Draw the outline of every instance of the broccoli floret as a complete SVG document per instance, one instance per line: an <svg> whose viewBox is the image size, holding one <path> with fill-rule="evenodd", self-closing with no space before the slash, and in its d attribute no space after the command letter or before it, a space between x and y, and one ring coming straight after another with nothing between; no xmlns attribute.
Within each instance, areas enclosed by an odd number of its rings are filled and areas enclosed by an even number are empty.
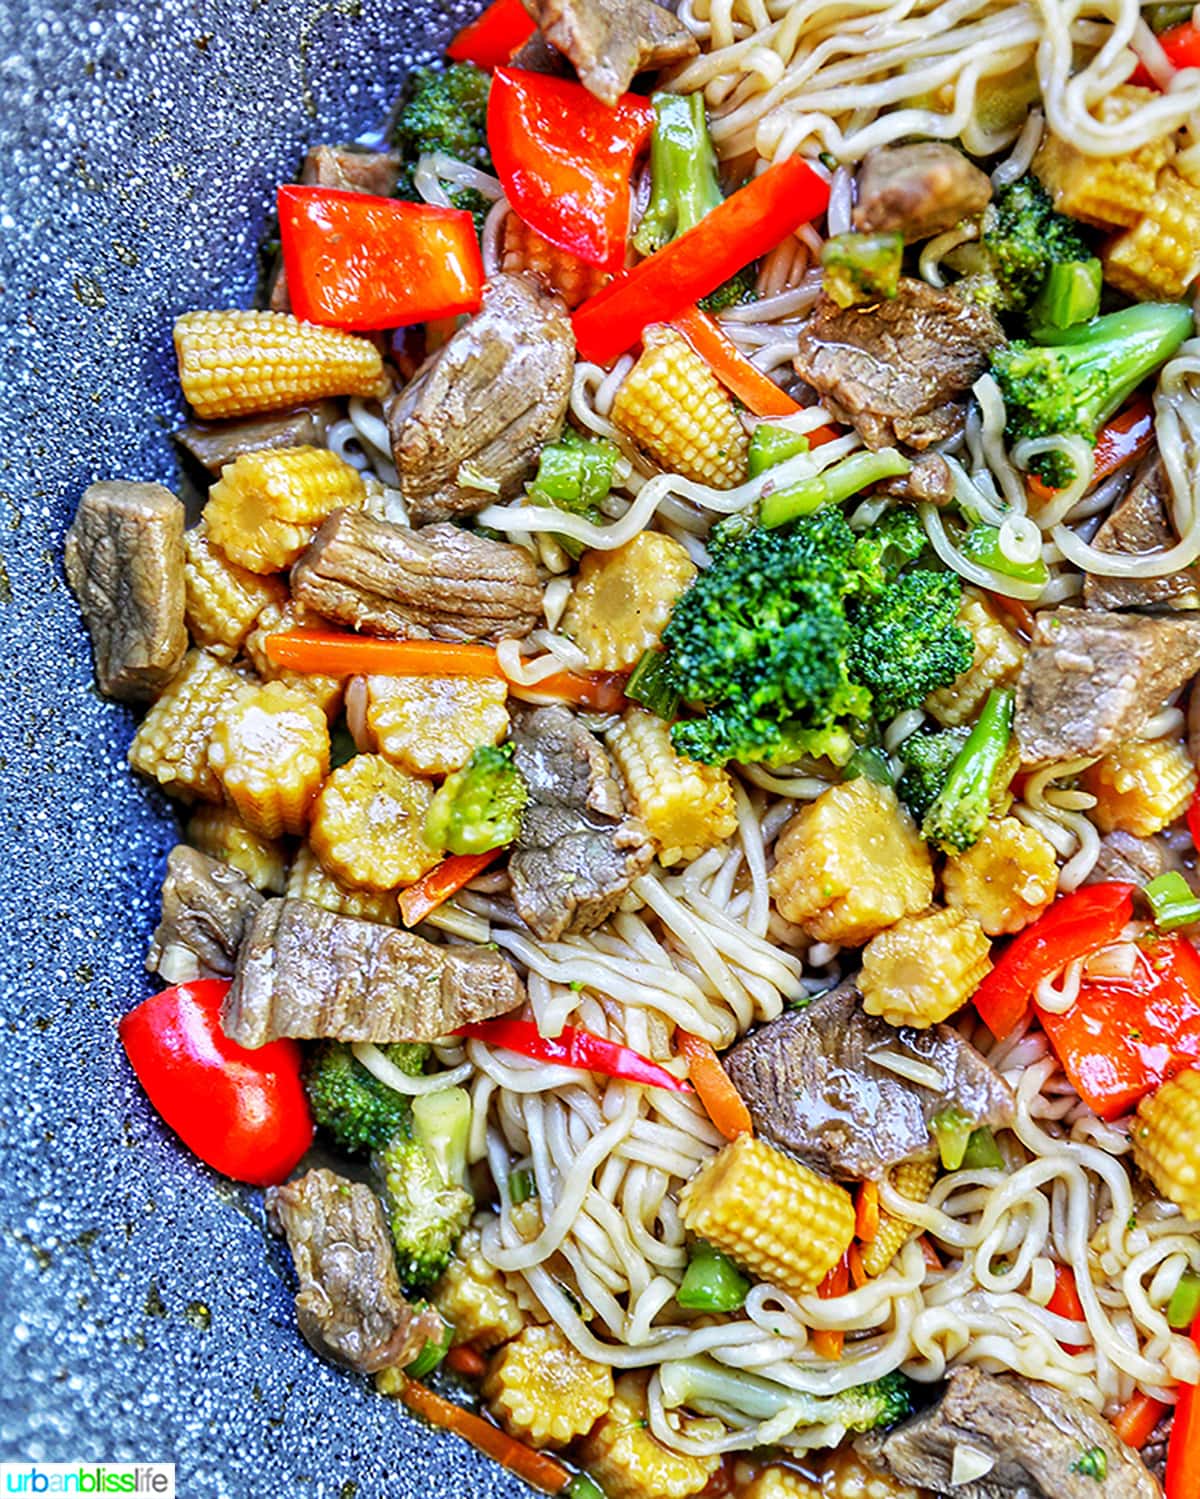
<svg viewBox="0 0 1200 1499"><path fill-rule="evenodd" d="M904 250L904 237L898 230L873 233L852 232L834 236L825 242L821 250L822 290L839 306L845 308L880 298L893 299L897 295Z"/></svg>
<svg viewBox="0 0 1200 1499"><path fill-rule="evenodd" d="M684 95L662 92L652 95L656 118L651 147L651 197L634 237L634 245L642 255L650 255L695 225L722 201L714 148L706 125L703 92Z"/></svg>
<svg viewBox="0 0 1200 1499"><path fill-rule="evenodd" d="M1019 313L1027 309L1041 290L1052 265L1092 260L1092 253L1073 221L1055 210L1050 196L1034 176L1028 175L998 192L983 214L981 239L950 254L947 263L968 273L954 287L958 293L1002 313Z"/></svg>
<svg viewBox="0 0 1200 1499"><path fill-rule="evenodd" d="M426 1289L442 1275L474 1209L474 1199L464 1186L467 1145L471 1113L469 1096L461 1089L453 1088L415 1098L410 1115L395 1137L373 1157L373 1167L381 1182L384 1204L395 1247L400 1278L407 1289Z"/></svg>
<svg viewBox="0 0 1200 1499"><path fill-rule="evenodd" d="M796 1415L791 1429L829 1425L838 1426L851 1433L894 1425L910 1413L912 1406L911 1386L898 1369L880 1379L832 1394L807 1394L745 1371L721 1365L709 1357L701 1357L665 1362L659 1372L663 1404L669 1409L685 1408L700 1414L763 1421L777 1417L786 1410ZM787 1433L775 1431L777 1439Z"/></svg>
<svg viewBox="0 0 1200 1499"><path fill-rule="evenodd" d="M1100 425L1113 414L1135 387L1167 360L1193 331L1194 321L1190 305L1144 302L1055 335L1052 343L1013 342L992 353L992 370L1007 403L1006 434L1010 440L1076 433L1093 440ZM1060 461L1037 467L1045 481L1059 485L1070 478L1070 464L1063 454L1041 455Z"/></svg>
<svg viewBox="0 0 1200 1499"><path fill-rule="evenodd" d="M895 752L905 767L897 784L898 793L916 819L921 820L940 793L952 766L970 733L966 726L955 726L935 731L919 731L903 741Z"/></svg>
<svg viewBox="0 0 1200 1499"><path fill-rule="evenodd" d="M395 127L395 140L404 152L405 165L398 188L398 196L413 197L412 172L420 155L438 151L487 172L493 169L487 144L486 121L490 76L470 63L456 63L444 69L420 68L411 72L411 92ZM478 206L473 200L456 205L475 211Z"/></svg>
<svg viewBox="0 0 1200 1499"><path fill-rule="evenodd" d="M942 788L924 816L921 831L925 840L949 854L960 853L975 845L985 827L999 778L1011 774L1012 764L1009 754L1013 715L1014 695L1011 689L992 689L979 717L950 768Z"/></svg>
<svg viewBox="0 0 1200 1499"><path fill-rule="evenodd" d="M453 207L469 212L472 216L477 236L482 236L485 222L494 204L475 188L468 187L454 190L449 194Z"/></svg>
<svg viewBox="0 0 1200 1499"><path fill-rule="evenodd" d="M856 609L850 655L850 673L871 688L875 715L883 719L920 705L931 692L951 682L970 666L973 654L972 636L955 622L962 591L958 577L951 573L917 569L905 572L876 597L863 599Z"/></svg>
<svg viewBox="0 0 1200 1499"><path fill-rule="evenodd" d="M865 534L862 544L873 548L877 566L888 583L898 577L902 569L922 556L929 548L928 538L917 514L911 507L902 505L890 509Z"/></svg>
<svg viewBox="0 0 1200 1499"><path fill-rule="evenodd" d="M449 776L435 795L426 816L425 835L431 846L458 854L476 854L508 844L516 837L528 795L527 785L513 761L513 746L478 746L465 767Z"/></svg>
<svg viewBox="0 0 1200 1499"><path fill-rule="evenodd" d="M853 583L857 539L838 510L829 509L802 520L785 532L756 529L722 542L710 567L699 575L677 603L663 635L674 681L685 701L707 709L704 718L680 721L671 731L678 752L707 764L733 759L779 763L811 751L812 734L827 735L835 720L865 720L870 708L869 692L849 679L850 626L844 611L844 590ZM853 739L842 729L844 759L853 751Z"/></svg>
<svg viewBox="0 0 1200 1499"><path fill-rule="evenodd" d="M304 1073L304 1085L316 1123L331 1133L338 1145L352 1154L382 1147L406 1124L409 1100L379 1080L355 1058L350 1047L342 1042L321 1042L307 1055ZM420 1075L430 1052L428 1045L401 1043L382 1048L387 1059L408 1075Z"/></svg>

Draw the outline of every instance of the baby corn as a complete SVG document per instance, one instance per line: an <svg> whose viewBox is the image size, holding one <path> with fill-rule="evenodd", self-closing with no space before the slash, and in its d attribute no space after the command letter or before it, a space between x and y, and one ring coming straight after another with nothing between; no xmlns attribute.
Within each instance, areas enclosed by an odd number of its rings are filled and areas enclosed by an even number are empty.
<svg viewBox="0 0 1200 1499"><path fill-rule="evenodd" d="M612 1370L579 1354L556 1326L529 1326L494 1356L481 1390L492 1413L510 1435L534 1447L560 1447L588 1433L612 1402L614 1391Z"/></svg>
<svg viewBox="0 0 1200 1499"><path fill-rule="evenodd" d="M1139 1104L1132 1134L1135 1161L1139 1168L1149 1176L1161 1194L1182 1209L1189 1219L1200 1220L1200 1071L1189 1069L1163 1085Z"/></svg>
<svg viewBox="0 0 1200 1499"><path fill-rule="evenodd" d="M877 1276L887 1269L901 1248L915 1231L915 1226L902 1217L881 1209L875 1237L861 1249L863 1268L869 1276ZM937 1163L930 1159L903 1162L891 1171L891 1184L897 1192L916 1202L924 1202L928 1197L937 1175Z"/></svg>
<svg viewBox="0 0 1200 1499"><path fill-rule="evenodd" d="M680 543L660 533L644 531L623 546L609 551L591 550L584 554L560 627L583 651L589 670L629 671L647 650L657 645L675 604L698 571Z"/></svg>
<svg viewBox="0 0 1200 1499"><path fill-rule="evenodd" d="M380 756L359 754L330 774L314 806L310 834L311 847L327 872L348 888L387 891L411 884L439 861L441 855L425 842L423 828L433 793L431 782L405 773Z"/></svg>
<svg viewBox="0 0 1200 1499"><path fill-rule="evenodd" d="M328 772L330 747L327 720L312 703L280 683L247 684L222 710L214 724L208 748L208 761L226 796L246 825L266 838L277 838L281 833L300 834L306 830L311 807Z"/></svg>
<svg viewBox="0 0 1200 1499"><path fill-rule="evenodd" d="M221 784L208 762L209 741L216 719L231 697L245 685L245 678L204 650L193 650L188 654L179 673L148 711L131 743L127 758L134 769L156 780L168 793L189 801L197 798L217 802L222 800Z"/></svg>
<svg viewBox="0 0 1200 1499"><path fill-rule="evenodd" d="M204 647L220 659L232 659L239 651L258 617L268 605L281 605L286 598L286 589L280 579L256 574L229 559L213 544L206 525L202 522L184 533L186 607L185 618L193 642Z"/></svg>
<svg viewBox="0 0 1200 1499"><path fill-rule="evenodd" d="M642 709L631 708L607 735L607 743L624 779L634 811L645 824L663 865L688 862L732 835L738 823L731 779L724 769L687 760L674 751L666 721Z"/></svg>
<svg viewBox="0 0 1200 1499"><path fill-rule="evenodd" d="M977 922L959 909L937 909L902 918L895 925L873 937L864 949L859 983L866 1013L883 1017L890 1025L928 1028L958 1011L970 998L991 968L989 940Z"/></svg>

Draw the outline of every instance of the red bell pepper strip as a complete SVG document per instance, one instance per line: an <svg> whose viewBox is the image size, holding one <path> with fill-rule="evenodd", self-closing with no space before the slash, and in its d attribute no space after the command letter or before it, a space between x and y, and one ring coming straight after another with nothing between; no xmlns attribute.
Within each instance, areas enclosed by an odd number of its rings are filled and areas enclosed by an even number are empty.
<svg viewBox="0 0 1200 1499"><path fill-rule="evenodd" d="M1165 1485L1166 1499L1196 1499L1200 1489L1200 1388L1193 1384L1181 1384L1169 1441ZM1191 1334L1194 1343L1200 1348L1200 1315L1192 1325Z"/></svg>
<svg viewBox="0 0 1200 1499"><path fill-rule="evenodd" d="M120 1020L119 1033L133 1070L159 1115L200 1159L228 1178L256 1185L276 1184L287 1178L311 1144L314 1127L301 1079L301 1049L294 1040L277 1040L251 1051L230 1040L222 1030L219 1011L230 983L207 978L169 988L144 1001Z"/></svg>
<svg viewBox="0 0 1200 1499"><path fill-rule="evenodd" d="M828 1273L818 1287L817 1294L822 1299L832 1299L845 1295L849 1291L851 1276L848 1256L844 1255ZM841 1358L844 1347L845 1335L843 1331L835 1329L814 1329L812 1336L813 1350L817 1355L830 1361L836 1361Z"/></svg>
<svg viewBox="0 0 1200 1499"><path fill-rule="evenodd" d="M1086 1323L1084 1310L1079 1296L1074 1274L1070 1267L1061 1264L1055 1266L1055 1288L1046 1306L1046 1310L1069 1321L1080 1323ZM1081 1346L1062 1343L1063 1350L1072 1354L1082 1351Z"/></svg>
<svg viewBox="0 0 1200 1499"><path fill-rule="evenodd" d="M1035 987L1076 958L1084 957L1113 940L1132 916L1134 884L1124 882L1106 882L1089 886L1058 899L1031 925L1018 934L978 988L973 1000L976 1010L997 1039L1004 1040L1025 1016Z"/></svg>
<svg viewBox="0 0 1200 1499"><path fill-rule="evenodd" d="M489 96L487 126L489 146L496 172L517 215L544 238L587 263L614 272L624 264L630 216L631 182L635 160L648 144L656 115L648 98L624 94L611 109L576 81L502 67L496 69Z"/></svg>
<svg viewBox="0 0 1200 1499"><path fill-rule="evenodd" d="M1188 810L1186 819L1188 829L1195 847L1200 851L1200 786L1198 786Z"/></svg>
<svg viewBox="0 0 1200 1499"><path fill-rule="evenodd" d="M481 15L460 30L445 50L450 61L467 62L488 71L508 62L536 31L536 24L526 11L520 0L494 0Z"/></svg>
<svg viewBox="0 0 1200 1499"><path fill-rule="evenodd" d="M1190 68L1200 68L1200 32L1192 19L1169 28L1158 35L1157 39L1172 67L1177 71ZM1159 85L1144 64L1140 63L1128 80L1129 84L1158 89Z"/></svg>
<svg viewBox="0 0 1200 1499"><path fill-rule="evenodd" d="M1077 1093L1100 1118L1113 1119L1128 1113L1140 1100L1178 1071L1200 1063L1200 954L1185 938L1174 936L1144 944L1142 968L1128 978L1103 978L1083 981L1076 1003L1063 1015L1039 1011L1040 1022Z"/></svg>
<svg viewBox="0 0 1200 1499"><path fill-rule="evenodd" d="M566 1026L556 1039L541 1035L534 1021L503 1018L473 1023L460 1028L455 1034L481 1040L491 1045L512 1051L533 1060L580 1070L598 1072L608 1077L679 1092L690 1092L692 1086L631 1048L582 1029Z"/></svg>
<svg viewBox="0 0 1200 1499"><path fill-rule="evenodd" d="M498 858L504 849L498 847L479 854L456 855L448 857L423 876L413 885L400 893L399 904L404 926L411 927L417 925L484 869Z"/></svg>
<svg viewBox="0 0 1200 1499"><path fill-rule="evenodd" d="M1097 437L1094 453L1093 483L1106 478L1126 464L1141 457L1150 447L1154 433L1154 412L1149 398L1139 394L1103 427ZM1058 492L1032 473L1026 477L1028 490L1036 500L1043 504Z"/></svg>
<svg viewBox="0 0 1200 1499"><path fill-rule="evenodd" d="M481 303L484 277L480 251L471 215L464 211L309 185L287 184L277 190L280 236L291 306L297 316L310 322L357 330L387 329L477 310Z"/></svg>
<svg viewBox="0 0 1200 1499"><path fill-rule="evenodd" d="M601 363L611 361L636 342L647 323L672 319L746 265L781 242L792 231L826 211L830 187L798 156L776 163L718 205L697 224L585 301L572 316L580 356Z"/></svg>

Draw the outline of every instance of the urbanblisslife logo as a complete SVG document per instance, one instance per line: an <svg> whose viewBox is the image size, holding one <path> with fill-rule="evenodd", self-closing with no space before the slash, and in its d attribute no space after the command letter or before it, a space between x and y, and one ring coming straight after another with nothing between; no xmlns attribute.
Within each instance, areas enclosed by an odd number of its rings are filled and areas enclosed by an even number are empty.
<svg viewBox="0 0 1200 1499"><path fill-rule="evenodd" d="M128 1495L147 1496L151 1499L176 1499L175 1465L171 1463L0 1463L0 1495Z"/></svg>

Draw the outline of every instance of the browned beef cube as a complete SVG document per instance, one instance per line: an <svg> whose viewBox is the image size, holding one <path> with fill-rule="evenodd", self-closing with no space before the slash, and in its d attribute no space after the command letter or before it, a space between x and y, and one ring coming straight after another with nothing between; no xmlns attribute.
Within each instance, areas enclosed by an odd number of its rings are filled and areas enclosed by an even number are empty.
<svg viewBox="0 0 1200 1499"><path fill-rule="evenodd" d="M173 984L204 977L231 978L240 945L263 897L237 869L185 845L177 845L168 856L166 877L163 885L161 919L153 935L145 967Z"/></svg>

